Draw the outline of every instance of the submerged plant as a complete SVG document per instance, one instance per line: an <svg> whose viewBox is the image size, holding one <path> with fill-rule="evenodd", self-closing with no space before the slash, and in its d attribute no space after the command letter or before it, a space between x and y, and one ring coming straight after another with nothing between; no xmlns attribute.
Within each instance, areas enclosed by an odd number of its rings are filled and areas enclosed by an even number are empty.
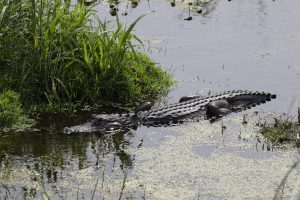
<svg viewBox="0 0 300 200"><path fill-rule="evenodd" d="M44 103L67 103L82 102L95 103L100 101L127 102L141 101L148 98L155 98L164 92L173 83L170 75L160 69L145 55L135 50L135 44L142 41L132 33L133 28L143 16L136 19L128 28L124 28L117 17L115 29L110 22L100 20L92 9L81 3L72 4L70 0L5 0L0 2L0 86L18 91L27 102Z"/></svg>

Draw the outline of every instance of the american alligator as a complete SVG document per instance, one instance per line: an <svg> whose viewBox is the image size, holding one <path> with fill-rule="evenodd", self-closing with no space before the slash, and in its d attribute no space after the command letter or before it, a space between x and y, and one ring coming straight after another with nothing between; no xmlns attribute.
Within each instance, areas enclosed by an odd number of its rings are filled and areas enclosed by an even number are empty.
<svg viewBox="0 0 300 200"><path fill-rule="evenodd" d="M93 115L91 120L87 123L71 127L64 128L64 133L81 132L107 132L122 129L136 129L139 125L152 126L158 126L178 124L190 120L217 118L224 116L232 112L237 112L251 108L271 100L272 99L276 98L276 95L264 92L255 92L244 90L233 90L206 96L207 97L199 96L186 96L181 98L178 103L167 105L153 110L151 105L148 101L142 105L136 113L122 114L115 114L111 115L105 114L97 115Z"/></svg>

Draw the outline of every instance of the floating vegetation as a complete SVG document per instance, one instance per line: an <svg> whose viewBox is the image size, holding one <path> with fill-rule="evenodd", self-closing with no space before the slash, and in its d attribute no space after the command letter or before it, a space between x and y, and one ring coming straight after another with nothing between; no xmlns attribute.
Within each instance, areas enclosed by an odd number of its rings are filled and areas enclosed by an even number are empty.
<svg viewBox="0 0 300 200"><path fill-rule="evenodd" d="M20 93L22 100L29 104L41 103L58 104L64 103L85 102L91 104L101 101L108 101L125 103L132 102L137 102L147 99L156 98L169 88L173 82L169 74L161 69L145 55L135 50L136 44L142 45L142 41L131 32L136 24L144 15L140 16L128 27L123 27L117 16L115 28L111 22L99 19L92 7L87 7L82 3L71 4L71 0L58 0L54 1L48 0L33 0L29 1L19 0L5 0L0 2L0 83L1 88L12 89Z"/></svg>
<svg viewBox="0 0 300 200"><path fill-rule="evenodd" d="M261 128L261 132L267 140L275 144L280 145L288 144L292 144L297 147L300 147L300 135L299 137L300 131L300 108L298 108L298 118L296 122L293 117L286 117L274 118L274 123L270 125L266 123L260 124Z"/></svg>

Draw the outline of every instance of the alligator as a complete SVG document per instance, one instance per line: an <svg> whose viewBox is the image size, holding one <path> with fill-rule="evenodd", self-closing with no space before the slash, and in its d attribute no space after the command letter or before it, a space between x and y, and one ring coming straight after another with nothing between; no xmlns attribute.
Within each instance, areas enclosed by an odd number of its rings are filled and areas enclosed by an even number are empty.
<svg viewBox="0 0 300 200"><path fill-rule="evenodd" d="M171 104L154 109L149 101L141 105L137 112L125 114L107 114L93 115L91 120L83 124L77 126L67 127L64 130L65 133L82 132L113 132L117 130L132 129L136 130L138 126L142 125L147 126L166 126L179 124L188 121L193 121L201 119L210 119L219 118L233 112L239 112L261 104L276 98L275 94L264 92L255 92L244 90L232 90L206 96L185 96L180 99L178 103Z"/></svg>

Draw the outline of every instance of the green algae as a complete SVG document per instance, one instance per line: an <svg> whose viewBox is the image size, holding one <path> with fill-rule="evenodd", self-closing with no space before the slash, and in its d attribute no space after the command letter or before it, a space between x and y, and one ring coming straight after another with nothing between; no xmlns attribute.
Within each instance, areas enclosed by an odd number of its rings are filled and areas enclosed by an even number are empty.
<svg viewBox="0 0 300 200"><path fill-rule="evenodd" d="M75 169L70 165L65 165L62 169L64 178L52 183L45 183L45 190L52 200L60 195L65 196L69 199L73 198L90 198L94 192L94 199L118 199L124 183L126 184L122 193L122 198L135 199L244 199L271 199L285 174L293 163L298 159L298 152L294 149L280 150L282 149L263 148L263 143L258 143L257 138L264 138L259 132L259 128L255 125L260 118L255 115L247 117L247 125L242 124L243 116L232 115L212 124L207 121L196 122L168 128L144 128L136 133L135 137L148 142L138 146L132 145L128 146L123 150L134 158L133 166L121 169L115 161L115 151L105 155L98 166L85 166L80 169ZM9 179L5 179L5 184L19 187L31 185L37 192L36 199L45 193L33 176L43 176L33 169L29 169L23 166L13 168ZM284 199L289 199L295 192L295 187L298 183L299 175L294 168L285 184ZM228 128L222 133L222 124ZM209 153L202 152L208 149ZM5 172L1 170L0 175ZM58 195L57 191L61 191Z"/></svg>
<svg viewBox="0 0 300 200"><path fill-rule="evenodd" d="M173 131L179 134L165 138L159 134L151 134L154 142L159 141L159 147L155 148L151 147L139 149L135 156L136 161L135 174L135 178L147 186L147 194L154 199L197 199L198 195L202 199L271 199L276 189L285 173L297 158L297 152L293 150L273 152L254 152L251 158L244 156L241 152L252 151L255 146L257 131L254 123L245 126L241 126L242 118L234 119L230 118L223 121L228 128L222 136L221 131L221 122L213 124L206 122L193 123L186 126L175 127ZM194 151L193 146L206 145L211 147L214 150L210 156L204 156ZM290 195L297 180L298 176L294 170L286 186L286 196ZM138 182L133 179L131 185L133 190ZM227 151L228 147L233 149L229 152Z"/></svg>

